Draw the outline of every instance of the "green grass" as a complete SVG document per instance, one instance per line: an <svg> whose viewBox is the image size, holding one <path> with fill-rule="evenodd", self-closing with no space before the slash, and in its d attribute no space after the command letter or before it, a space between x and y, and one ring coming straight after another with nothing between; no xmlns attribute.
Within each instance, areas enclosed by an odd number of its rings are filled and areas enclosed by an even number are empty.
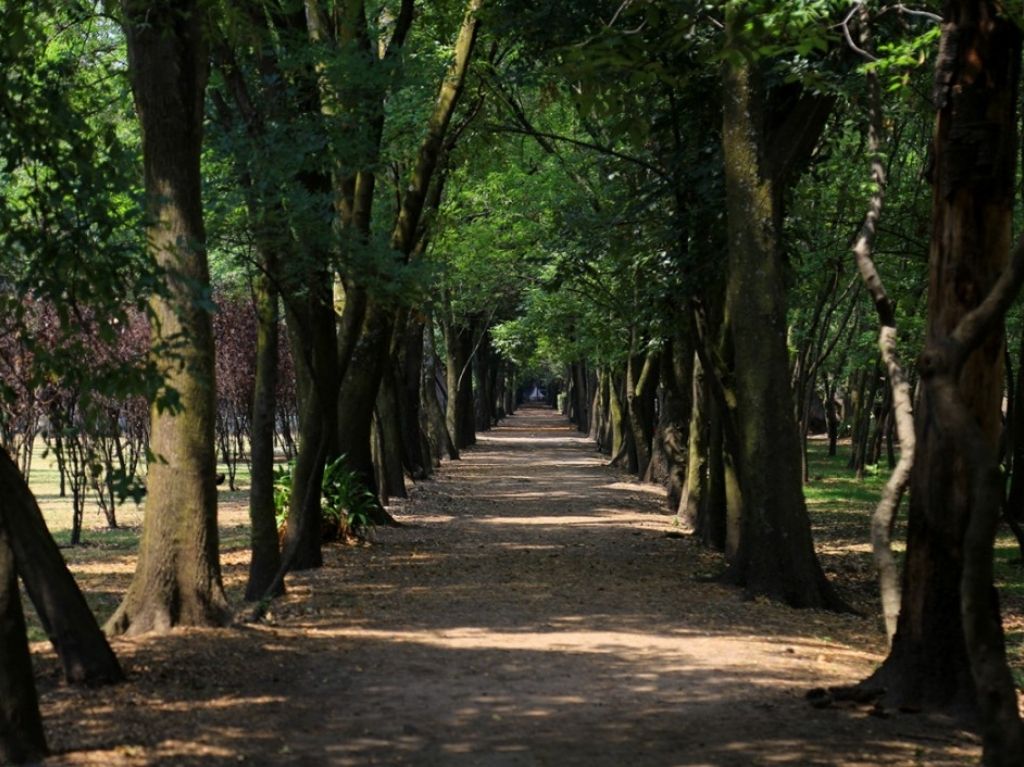
<svg viewBox="0 0 1024 767"><path fill-rule="evenodd" d="M858 480L847 466L850 448L841 445L837 456L828 456L825 442L811 441L808 450L809 482L805 487L805 495L817 542L854 546L860 554L851 553L842 558L852 561L857 559L857 566L868 573L872 581L864 586L871 610L877 602L877 589L873 584L874 572L869 551L870 518L890 473L885 459L879 467L869 467L864 479ZM1007 618L1007 651L1018 685L1024 688L1024 605L1024 567L1016 540L1007 528L1001 527L995 546L995 582L1000 592L1003 616ZM906 497L901 506L893 547L899 562L903 558L907 501Z"/></svg>
<svg viewBox="0 0 1024 767"><path fill-rule="evenodd" d="M31 471L30 485L50 530L68 564L74 572L89 605L101 624L107 620L119 604L134 570L145 503L137 505L129 498L116 509L120 527L109 529L94 496L87 493L84 511L82 542L76 546L70 546L72 503L71 496L60 497L60 476L54 456L46 453L44 444L41 440L36 444ZM238 514L220 526L220 549L223 554L247 549L249 545L249 529L247 524L239 524ZM243 463L238 468L236 476L237 491L229 491L226 482L218 488L219 503L246 506L250 476L248 467ZM25 599L29 641L44 641L46 636L30 602ZM226 473L226 466L218 465L217 471Z"/></svg>

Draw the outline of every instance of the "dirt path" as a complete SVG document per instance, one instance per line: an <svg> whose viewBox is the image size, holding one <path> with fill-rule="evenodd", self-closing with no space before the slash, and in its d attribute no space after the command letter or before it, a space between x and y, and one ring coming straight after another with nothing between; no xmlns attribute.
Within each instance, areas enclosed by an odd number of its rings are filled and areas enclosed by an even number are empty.
<svg viewBox="0 0 1024 767"><path fill-rule="evenodd" d="M970 765L978 756L971 737L953 732L947 723L894 712L884 719L857 708L816 710L803 700L808 688L857 681L873 667L879 650L874 620L787 610L776 605L743 601L737 591L693 578L713 568L714 560L676 532L653 489L628 482L605 467L591 446L551 411L524 410L426 483L396 512L406 528L379 531L371 548L331 547L324 570L294 577L289 596L273 607L269 624L214 631L181 631L166 637L116 642L133 679L118 690L76 691L58 686L53 660L44 658L41 669L49 681L43 699L52 745L64 752L46 764L179 765L273 764L294 765L608 765Z"/></svg>

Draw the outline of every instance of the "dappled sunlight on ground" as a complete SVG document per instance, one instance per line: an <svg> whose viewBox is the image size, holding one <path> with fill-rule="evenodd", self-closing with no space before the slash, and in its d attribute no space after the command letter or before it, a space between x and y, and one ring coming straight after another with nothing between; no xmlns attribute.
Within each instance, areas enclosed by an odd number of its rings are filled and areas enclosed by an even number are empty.
<svg viewBox="0 0 1024 767"><path fill-rule="evenodd" d="M680 535L663 507L661 492L620 475L554 412L529 408L492 432L392 509L404 527L376 530L372 547L329 546L324 569L291 575L288 594L271 605L265 623L227 629L176 631L167 636L115 641L131 679L117 690L71 690L60 685L53 656L38 645L47 731L58 752L48 765L302 765L587 766L657 765L745 767L749 765L962 765L977 761L976 740L943 721L897 713L883 720L858 707L812 709L803 698L808 688L855 682L872 670L884 643L875 619L789 609L761 600L747 602L737 590L693 577L720 569L721 560ZM248 561L243 546L231 543L224 567L236 596ZM126 587L125 557L118 552L117 588ZM102 575L93 561L82 562L92 583Z"/></svg>

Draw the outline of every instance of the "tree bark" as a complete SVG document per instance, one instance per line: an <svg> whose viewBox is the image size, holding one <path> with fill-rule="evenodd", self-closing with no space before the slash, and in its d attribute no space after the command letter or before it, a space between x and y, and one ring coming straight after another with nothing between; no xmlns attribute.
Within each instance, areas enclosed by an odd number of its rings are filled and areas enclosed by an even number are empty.
<svg viewBox="0 0 1024 767"><path fill-rule="evenodd" d="M998 734L999 700L1008 705L1002 681L992 682L991 669L998 669L1003 649L990 573L994 527L989 517L997 512L986 489L991 462L977 451L995 453L999 441L1003 384L1003 342L1001 313L965 348L963 361L947 359L960 348L958 336L1004 270L1009 249L1016 159L1016 105L1020 63L1020 30L1002 15L999 3L956 0L946 3L942 42L936 68L935 99L938 109L932 146L933 204L926 351L921 361L924 390L916 420L917 452L911 480L907 549L900 613L890 653L880 669L864 685L885 689L886 703L982 714L986 764L1020 764L1021 744L1019 723ZM1016 743L1008 752L1003 735Z"/></svg>
<svg viewBox="0 0 1024 767"><path fill-rule="evenodd" d="M473 348L473 327L455 327L448 325L445 329L447 353L446 364L448 395L446 418L447 427L457 450L461 450L475 443L475 419L474 415L473 378L470 368Z"/></svg>
<svg viewBox="0 0 1024 767"><path fill-rule="evenodd" d="M48 754L38 703L26 634L26 628L16 574L15 558L4 518L0 513L0 764L20 764L39 761ZM5 459L9 460L6 451L1 451ZM11 463L16 473L18 467Z"/></svg>
<svg viewBox="0 0 1024 767"><path fill-rule="evenodd" d="M408 316L408 312L402 312L393 355L394 372L397 383L398 410L405 468L414 480L427 479L431 473L431 464L427 436L423 424L420 393L424 367L424 324L422 320Z"/></svg>
<svg viewBox="0 0 1024 767"><path fill-rule="evenodd" d="M279 301L273 277L276 273L276 260L271 253L265 253L263 259L267 272L257 277L254 287L258 325L250 452L251 457L250 516L251 557L245 594L246 601L254 601L266 596L277 596L284 592L282 587L277 593L267 593L281 564L274 497L274 437L276 418L276 394L278 374L279 340Z"/></svg>
<svg viewBox="0 0 1024 767"><path fill-rule="evenodd" d="M394 370L385 366L376 402L376 415L382 439L382 448L377 469L379 477L386 478L389 497L407 498L408 494L405 485L402 424L400 417L398 391L394 378ZM418 440L418 422L415 433L411 436Z"/></svg>
<svg viewBox="0 0 1024 767"><path fill-rule="evenodd" d="M167 292L151 299L153 348L169 388L176 393L180 407L173 410L154 405L151 414L150 450L154 458L148 465L146 511L136 571L124 600L106 626L110 632L132 634L167 630L176 625L222 625L230 619L219 566L214 429L215 411L214 352L211 318L207 308L209 281L202 210L200 161L202 146L204 92L208 73L208 58L203 36L203 14L195 0L176 3L123 0L129 74L142 130L149 249L157 263L166 270Z"/></svg>
<svg viewBox="0 0 1024 767"><path fill-rule="evenodd" d="M793 160L785 157L786 145L766 140L764 95L753 67L738 55L724 65L724 109L723 136L729 240L726 312L734 349L739 444L739 478L743 501L742 531L736 558L728 578L744 587L748 594L780 599L793 607L845 608L824 575L814 549L802 486L800 449L790 384L786 332L786 311L781 247L781 193ZM735 9L731 5L727 25L734 44ZM800 132L812 130L804 113ZM765 153L770 145L773 153L772 165L767 165ZM806 144L813 146L812 136L802 136ZM806 105L814 118L813 104ZM794 107L792 117L803 111Z"/></svg>
<svg viewBox="0 0 1024 767"><path fill-rule="evenodd" d="M14 462L5 451L0 450L0 497L5 498L5 513L0 521L4 525L20 574L45 630L61 660L65 678L69 683L93 686L119 682L124 678L120 665L48 530L41 512L29 488Z"/></svg>

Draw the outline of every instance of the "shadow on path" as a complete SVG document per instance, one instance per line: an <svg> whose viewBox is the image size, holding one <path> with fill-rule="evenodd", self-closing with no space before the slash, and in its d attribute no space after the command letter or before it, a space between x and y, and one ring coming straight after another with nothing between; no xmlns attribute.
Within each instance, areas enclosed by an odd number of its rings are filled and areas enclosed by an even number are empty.
<svg viewBox="0 0 1024 767"><path fill-rule="evenodd" d="M974 763L978 754L969 737L950 731L948 723L910 716L877 719L858 709L816 711L802 699L807 688L849 682L865 675L876 661L856 640L875 631L872 621L742 601L737 592L693 578L710 564L708 555L675 534L659 493L612 472L588 442L553 411L524 409L440 472L437 480L420 484L397 513L407 527L380 531L375 546L330 549L324 570L295 576L288 596L273 607L269 625L219 631L193 631L117 644L133 680L119 691L73 691L53 686L44 697L53 740L69 751L52 764L521 765L949 765Z"/></svg>

